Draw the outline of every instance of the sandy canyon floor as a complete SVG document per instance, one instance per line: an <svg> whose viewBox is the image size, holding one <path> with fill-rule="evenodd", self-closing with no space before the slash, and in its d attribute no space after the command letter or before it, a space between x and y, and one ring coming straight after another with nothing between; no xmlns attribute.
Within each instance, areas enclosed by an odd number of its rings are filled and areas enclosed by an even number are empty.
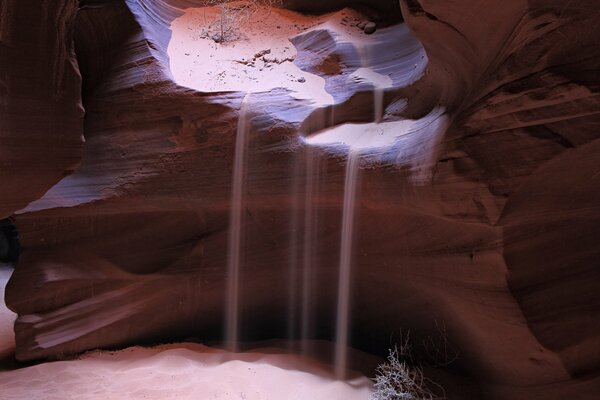
<svg viewBox="0 0 600 400"><path fill-rule="evenodd" d="M330 367L319 362L272 350L264 349L232 355L223 351L198 344L187 343L163 345L151 348L133 347L118 351L94 351L69 360L43 363L31 366L16 367L12 361L14 350L14 336L12 328L15 316L2 301L0 305L0 399L6 400L44 399L49 400L126 399L231 400L235 399L254 400L279 400L332 399L365 400L369 397L371 382L366 378L360 376L346 382L334 381ZM10 269L0 268L0 296L4 299L4 289L10 274Z"/></svg>

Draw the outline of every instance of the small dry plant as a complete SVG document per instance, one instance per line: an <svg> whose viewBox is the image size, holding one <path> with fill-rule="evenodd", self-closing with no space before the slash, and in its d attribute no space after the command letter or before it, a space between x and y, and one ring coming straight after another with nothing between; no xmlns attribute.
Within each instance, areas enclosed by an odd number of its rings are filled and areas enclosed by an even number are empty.
<svg viewBox="0 0 600 400"><path fill-rule="evenodd" d="M216 19L202 32L201 37L212 39L214 42L222 44L232 42L243 39L244 35L241 28L244 23L248 21L251 16L257 12L260 6L266 7L270 10L273 7L280 4L282 0L246 0L242 1L222 0L206 0L205 4L208 6L213 6L218 8L218 14Z"/></svg>
<svg viewBox="0 0 600 400"><path fill-rule="evenodd" d="M445 400L444 389L437 384L424 376L422 367L413 361L408 333L400 342L400 344L389 350L389 354L386 362L378 366L373 391L370 400ZM445 359L437 363L439 365L446 365L454 360L457 355L453 349L451 358L447 358L448 353L444 353L447 349L447 347L440 350L437 344L433 346L437 349L434 353L439 357L441 353ZM444 335L443 343L447 343ZM435 392L442 394L442 395L435 394Z"/></svg>

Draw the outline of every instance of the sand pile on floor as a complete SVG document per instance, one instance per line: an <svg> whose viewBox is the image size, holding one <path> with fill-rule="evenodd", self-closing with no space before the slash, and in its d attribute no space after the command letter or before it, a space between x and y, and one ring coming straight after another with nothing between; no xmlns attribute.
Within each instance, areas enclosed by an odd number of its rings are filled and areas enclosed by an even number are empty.
<svg viewBox="0 0 600 400"><path fill-rule="evenodd" d="M23 368L0 372L0 400L42 399L46 400L95 399L110 400L145 399L166 400L170 399L187 400L238 399L251 400L320 400L344 399L349 400L367 400L372 383L366 378L358 377L347 382L334 381L329 370L325 365L293 355L273 354L267 350L232 355L225 352L197 344L173 344L150 348L134 347L119 351L98 351L88 353L74 360L49 362ZM11 356L14 352L14 340L13 325L15 314L9 311L1 300L0 312L0 359ZM4 299L4 288L12 271L0 268L0 294Z"/></svg>
<svg viewBox="0 0 600 400"><path fill-rule="evenodd" d="M370 384L367 378L357 378L349 382L336 382L331 379L321 365L290 355L249 353L237 354L235 360L227 360L227 353L196 344L178 344L147 348L135 347L115 352L99 352L89 353L76 360L46 363L17 370L0 373L0 396L3 400L30 399L60 400L71 399L150 399L207 400L211 399L280 400L284 399L313 400L324 399L366 400L370 392Z"/></svg>

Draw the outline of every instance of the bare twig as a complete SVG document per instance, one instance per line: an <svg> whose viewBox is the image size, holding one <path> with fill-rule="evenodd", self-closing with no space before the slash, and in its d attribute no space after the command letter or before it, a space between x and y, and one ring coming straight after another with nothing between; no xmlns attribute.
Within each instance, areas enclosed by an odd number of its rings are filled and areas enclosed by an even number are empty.
<svg viewBox="0 0 600 400"><path fill-rule="evenodd" d="M216 20L203 32L203 36L211 39L218 43L222 43L233 42L244 37L240 26L259 10L260 5L268 7L269 11L276 5L281 3L281 0L248 0L242 1L220 0L206 0L205 5L218 7L219 12Z"/></svg>
<svg viewBox="0 0 600 400"><path fill-rule="evenodd" d="M435 322L438 333L437 338L429 337L425 340L422 341L422 345L429 360L429 365L436 367L442 367L447 366L454 362L458 358L459 352L448 340L445 324L442 322L440 325L437 320Z"/></svg>
<svg viewBox="0 0 600 400"><path fill-rule="evenodd" d="M446 398L444 389L439 385L425 377L421 366L413 361L409 334L400 336L399 344L390 349L387 361L378 367L373 390L370 400L442 400ZM445 328L438 325L438 330L445 335ZM445 339L444 343L449 342Z"/></svg>

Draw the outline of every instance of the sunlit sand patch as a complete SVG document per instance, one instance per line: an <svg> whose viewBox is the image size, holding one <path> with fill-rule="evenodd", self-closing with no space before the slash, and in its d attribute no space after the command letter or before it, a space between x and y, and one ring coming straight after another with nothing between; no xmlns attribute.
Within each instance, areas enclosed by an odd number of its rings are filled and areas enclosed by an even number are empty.
<svg viewBox="0 0 600 400"><path fill-rule="evenodd" d="M383 163L394 165L398 167L409 166L411 171L411 180L418 185L426 183L432 178L436 160L441 150L440 145L448 127L448 117L443 107L437 107L424 117L414 120L408 119L396 121L377 123L350 123L340 125L317 132L305 138L304 141L308 146L317 147L328 153L344 156L354 153L360 155L363 162L368 164Z"/></svg>
<svg viewBox="0 0 600 400"><path fill-rule="evenodd" d="M352 151L381 151L392 147L404 136L425 131L433 131L444 134L446 119L443 108L436 108L428 115L419 119L407 119L398 121L378 123L351 123L339 125L316 133L306 138L305 142L310 145L318 147L331 148L333 152L340 148Z"/></svg>
<svg viewBox="0 0 600 400"><path fill-rule="evenodd" d="M237 91L246 92L265 92L278 88L289 89L293 97L311 101L318 107L334 103L332 96L326 92L324 79L316 75L300 70L294 63L297 54L295 46L287 39L312 29L327 27L343 40L359 43L365 42L364 34L357 28L342 23L343 17L357 12L348 9L334 13L320 16L308 16L287 10L258 6L236 21L235 14L227 27L235 31L231 40L220 43L219 25L222 17L218 7L193 8L187 9L183 15L173 21L171 26L172 37L168 47L171 73L178 84L203 92ZM231 3L238 4L242 7L244 2ZM217 31L215 37L215 23Z"/></svg>
<svg viewBox="0 0 600 400"><path fill-rule="evenodd" d="M393 87L393 83L391 78L387 76L378 73L367 67L357 69L353 74L350 75L349 79L353 79L353 80L372 84L375 88L380 89L385 89Z"/></svg>

